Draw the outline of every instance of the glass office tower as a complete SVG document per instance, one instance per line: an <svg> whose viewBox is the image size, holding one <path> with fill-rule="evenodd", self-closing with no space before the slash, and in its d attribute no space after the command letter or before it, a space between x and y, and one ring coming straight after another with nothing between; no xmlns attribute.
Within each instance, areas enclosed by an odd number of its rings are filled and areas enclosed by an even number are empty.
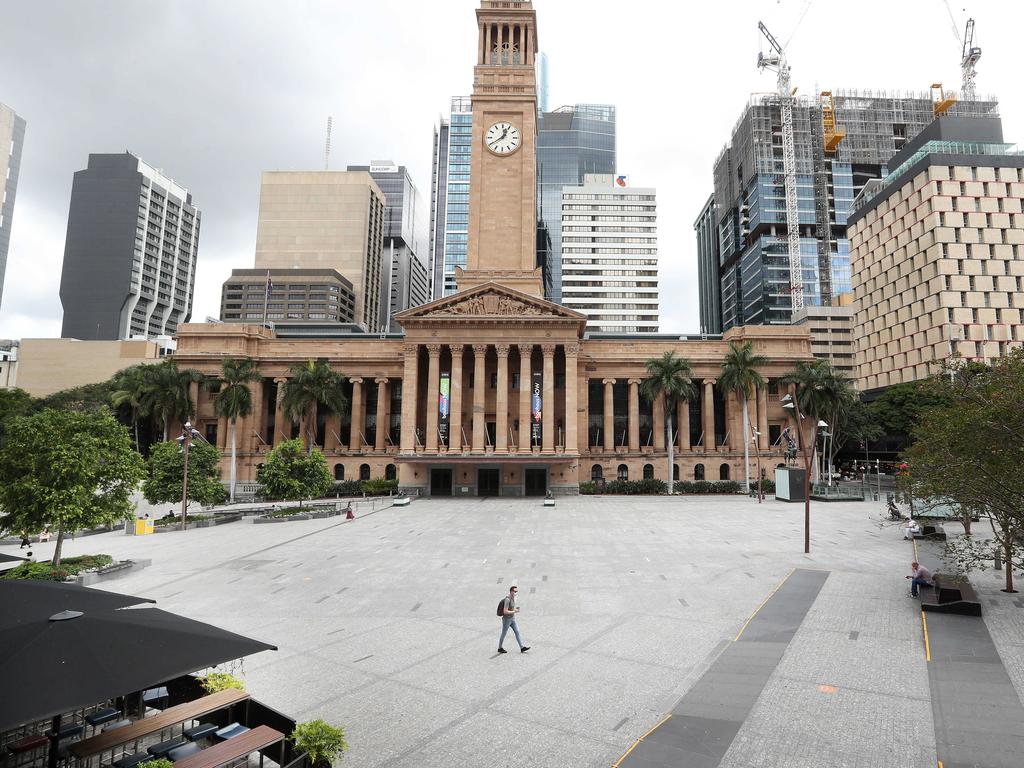
<svg viewBox="0 0 1024 768"><path fill-rule="evenodd" d="M456 293L455 268L467 266L470 163L472 142L472 105L470 97L456 97L451 100L451 111L447 119L442 118L434 132L433 163L431 193L430 238L430 257L433 299Z"/></svg>
<svg viewBox="0 0 1024 768"><path fill-rule="evenodd" d="M616 122L614 105L576 104L541 113L537 147L538 200L538 265L544 269L545 298L561 302L561 223L562 187L582 184L586 174L614 174L616 169Z"/></svg>

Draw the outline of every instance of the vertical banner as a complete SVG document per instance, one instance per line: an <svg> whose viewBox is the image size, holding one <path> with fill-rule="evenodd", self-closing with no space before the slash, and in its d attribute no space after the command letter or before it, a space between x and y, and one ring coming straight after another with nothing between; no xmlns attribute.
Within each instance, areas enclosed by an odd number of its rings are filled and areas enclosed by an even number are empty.
<svg viewBox="0 0 1024 768"><path fill-rule="evenodd" d="M531 397L531 443L538 446L542 441L542 372L532 372Z"/></svg>
<svg viewBox="0 0 1024 768"><path fill-rule="evenodd" d="M450 390L450 386L451 382L450 373L443 373L440 375L438 401L438 408L439 416L438 423L439 437L442 444L448 447L449 443Z"/></svg>

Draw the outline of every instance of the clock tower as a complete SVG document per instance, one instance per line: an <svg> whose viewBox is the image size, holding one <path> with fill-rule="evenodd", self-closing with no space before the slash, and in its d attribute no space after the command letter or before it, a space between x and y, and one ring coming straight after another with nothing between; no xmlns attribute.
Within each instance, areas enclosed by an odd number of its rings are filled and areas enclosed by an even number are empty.
<svg viewBox="0 0 1024 768"><path fill-rule="evenodd" d="M457 269L456 278L460 292L491 280L542 298L543 294L541 271L536 262L536 157L537 107L535 61L537 50L536 14L530 0L481 0L481 7L477 9L478 41L472 98L473 122L467 264L466 270Z"/></svg>

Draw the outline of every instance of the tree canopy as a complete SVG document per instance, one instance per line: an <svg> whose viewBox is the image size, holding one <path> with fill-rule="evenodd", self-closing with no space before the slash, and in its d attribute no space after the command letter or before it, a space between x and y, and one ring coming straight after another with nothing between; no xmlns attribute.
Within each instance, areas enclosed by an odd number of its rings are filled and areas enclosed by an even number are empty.
<svg viewBox="0 0 1024 768"><path fill-rule="evenodd" d="M148 464L149 474L142 487L144 497L152 504L171 502L181 502L184 470L184 453L177 441L168 441L153 445ZM220 503L226 496L220 480L219 453L215 447L197 440L189 446L189 470L188 499L205 505Z"/></svg>
<svg viewBox="0 0 1024 768"><path fill-rule="evenodd" d="M341 414L348 406L344 390L345 377L340 373L332 370L324 358L293 366L289 370L289 379L284 383L281 401L282 409L295 423L307 419L307 431L308 447L311 452L315 444L316 426L316 414L318 406L333 415Z"/></svg>
<svg viewBox="0 0 1024 768"><path fill-rule="evenodd" d="M143 460L133 448L128 430L107 412L80 412L45 409L32 415L15 417L6 426L4 443L0 447L0 526L4 531L37 533L48 527L57 529L57 542L52 562L55 567L60 564L61 547L65 533L112 523L130 517L133 510L131 496L144 475Z"/></svg>
<svg viewBox="0 0 1024 768"><path fill-rule="evenodd" d="M280 444L268 454L266 462L258 471L257 480L262 485L267 496L272 499L297 500L316 498L324 495L333 486L333 479L323 454L315 450L310 453L304 453L301 439L294 439Z"/></svg>

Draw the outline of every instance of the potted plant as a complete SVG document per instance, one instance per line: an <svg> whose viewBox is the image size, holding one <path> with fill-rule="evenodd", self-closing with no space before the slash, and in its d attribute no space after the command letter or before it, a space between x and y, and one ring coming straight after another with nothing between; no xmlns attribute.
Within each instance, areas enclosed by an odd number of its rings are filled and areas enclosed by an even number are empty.
<svg viewBox="0 0 1024 768"><path fill-rule="evenodd" d="M348 747L343 728L332 726L321 719L317 719L298 724L290 737L299 752L306 752L313 768L330 768L334 761L339 758Z"/></svg>
<svg viewBox="0 0 1024 768"><path fill-rule="evenodd" d="M245 690L245 685L243 681L230 673L218 672L211 672L198 678L200 684L207 694L215 693L225 690L232 689Z"/></svg>
<svg viewBox="0 0 1024 768"><path fill-rule="evenodd" d="M173 761L166 758L160 758L152 760L146 762L147 768L151 766L153 768L173 768Z"/></svg>

